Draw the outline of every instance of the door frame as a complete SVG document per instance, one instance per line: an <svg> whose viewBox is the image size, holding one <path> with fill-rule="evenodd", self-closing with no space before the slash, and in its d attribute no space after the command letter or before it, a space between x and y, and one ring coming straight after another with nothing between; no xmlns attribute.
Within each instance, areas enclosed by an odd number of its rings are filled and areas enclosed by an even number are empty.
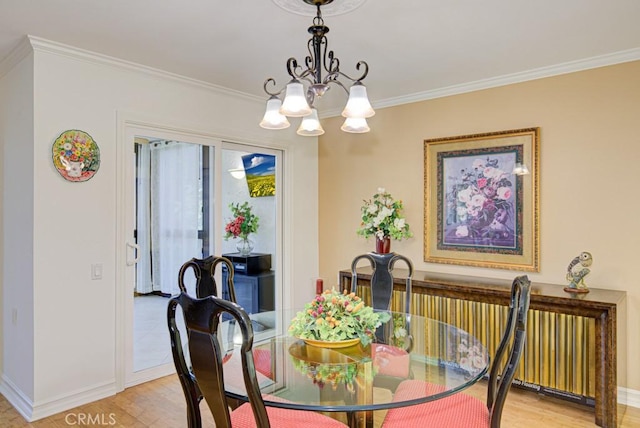
<svg viewBox="0 0 640 428"><path fill-rule="evenodd" d="M128 387L174 373L176 368L171 363L133 373L133 289L128 286L133 275L126 262L135 256L127 248L127 243L133 241L133 207L130 202L133 195L135 172L134 136L139 135L206 145L214 149L214 171L220 171L222 167L222 149L246 150L254 147L267 153L280 152L281 164L277 169L276 194L280 196L277 202L276 226L279 231L276 235L276 284L284 284L275 294L275 308L288 304L286 289L288 282L282 279L288 277L283 249L284 236L289 234L288 228L284 227L283 215L288 206L285 202L285 191L283 183L287 183L284 166L287 149L282 147L271 147L254 142L231 142L237 138L227 138L212 134L191 129L172 126L128 113L117 112L116 183L116 263L115 276L116 280L115 303L115 370L116 390L121 391ZM214 221L211 226L217 230L223 230L222 207L218 203L214 208ZM220 180L215 180L213 188L213 200L220 200L222 189ZM222 248L222 234L214 234L213 248Z"/></svg>

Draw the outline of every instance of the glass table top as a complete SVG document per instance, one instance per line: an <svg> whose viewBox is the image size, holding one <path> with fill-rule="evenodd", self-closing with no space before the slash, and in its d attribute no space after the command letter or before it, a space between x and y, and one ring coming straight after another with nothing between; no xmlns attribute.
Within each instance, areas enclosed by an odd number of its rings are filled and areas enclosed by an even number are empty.
<svg viewBox="0 0 640 428"><path fill-rule="evenodd" d="M442 322L411 314L408 326L405 314L393 313L390 321L382 326L386 334L379 334L375 342L364 346L359 342L353 345L339 348L329 348L308 344L302 340L288 335L289 322L298 311L277 311L251 315L254 328L254 361L265 404L269 406L319 411L336 411L357 412L405 406L439 399L460 391L475 383L486 374L489 361L487 350L479 340L465 331ZM239 346L239 331L226 331L223 347L227 350L224 369L226 393L232 397L246 400ZM393 392L399 383L406 379L424 380L424 395L405 401L393 400ZM386 388L390 394L373 394L373 388ZM231 329L236 327L227 323L226 328Z"/></svg>

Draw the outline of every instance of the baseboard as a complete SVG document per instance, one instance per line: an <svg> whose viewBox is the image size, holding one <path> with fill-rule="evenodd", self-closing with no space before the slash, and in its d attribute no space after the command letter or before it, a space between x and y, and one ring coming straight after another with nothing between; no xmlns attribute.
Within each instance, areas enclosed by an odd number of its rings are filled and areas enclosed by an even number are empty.
<svg viewBox="0 0 640 428"><path fill-rule="evenodd" d="M640 391L621 387L618 387L618 403L626 405L632 407L636 408L640 408Z"/></svg>
<svg viewBox="0 0 640 428"><path fill-rule="evenodd" d="M92 402L99 400L103 398L115 395L117 393L115 380L73 392L64 396L55 398L35 404L33 408L33 420L37 420L55 414Z"/></svg>
<svg viewBox="0 0 640 428"><path fill-rule="evenodd" d="M127 388L143 383L147 382L176 373L175 367L172 363L170 364L168 363L142 370L140 370L132 374L129 380L125 383L124 387Z"/></svg>
<svg viewBox="0 0 640 428"><path fill-rule="evenodd" d="M32 421L33 405L31 399L24 394L14 383L3 374L0 383L0 392L7 400L23 417L27 421Z"/></svg>
<svg viewBox="0 0 640 428"><path fill-rule="evenodd" d="M35 403L31 400L7 378L3 375L0 385L0 391L7 399L10 403L29 423L73 408L111 396L116 395L116 388L115 381L108 382L80 390L61 396Z"/></svg>

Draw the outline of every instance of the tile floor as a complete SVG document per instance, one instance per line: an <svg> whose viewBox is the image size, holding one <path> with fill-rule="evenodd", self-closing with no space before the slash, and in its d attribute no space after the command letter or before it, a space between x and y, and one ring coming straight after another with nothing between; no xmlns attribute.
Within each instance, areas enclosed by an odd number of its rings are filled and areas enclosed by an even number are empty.
<svg viewBox="0 0 640 428"><path fill-rule="evenodd" d="M134 372L164 364L172 363L172 359L169 334L167 329L166 312L169 299L165 297L154 295L134 296L134 342L133 346L134 360L133 368Z"/></svg>
<svg viewBox="0 0 640 428"><path fill-rule="evenodd" d="M156 295L143 295L134 297L133 371L136 372L166 364L173 364L170 341L170 337L168 332L166 315L169 298ZM256 335L255 340L260 341L264 337L270 337L271 327L275 325L272 313L267 317L254 315L258 320L251 320ZM181 310L176 310L176 321L183 340L187 336ZM189 351L185 349L186 358Z"/></svg>

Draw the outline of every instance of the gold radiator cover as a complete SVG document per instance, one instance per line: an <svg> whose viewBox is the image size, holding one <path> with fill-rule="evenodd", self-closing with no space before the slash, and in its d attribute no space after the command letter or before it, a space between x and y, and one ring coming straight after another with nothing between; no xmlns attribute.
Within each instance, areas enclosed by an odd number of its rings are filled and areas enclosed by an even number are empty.
<svg viewBox="0 0 640 428"><path fill-rule="evenodd" d="M527 339L525 345L524 355L516 374L514 384L533 390L552 389L555 395L561 397L566 393L566 397L574 401L581 397L585 403L592 404L595 396L595 322L593 318L530 309L527 321ZM482 341L490 355L494 355L503 333L508 313L508 306L422 294L412 293L411 313L431 318L463 329ZM405 292L394 290L391 310L402 312ZM370 302L370 287L358 285L356 291L366 302ZM418 342L427 338L413 338Z"/></svg>

